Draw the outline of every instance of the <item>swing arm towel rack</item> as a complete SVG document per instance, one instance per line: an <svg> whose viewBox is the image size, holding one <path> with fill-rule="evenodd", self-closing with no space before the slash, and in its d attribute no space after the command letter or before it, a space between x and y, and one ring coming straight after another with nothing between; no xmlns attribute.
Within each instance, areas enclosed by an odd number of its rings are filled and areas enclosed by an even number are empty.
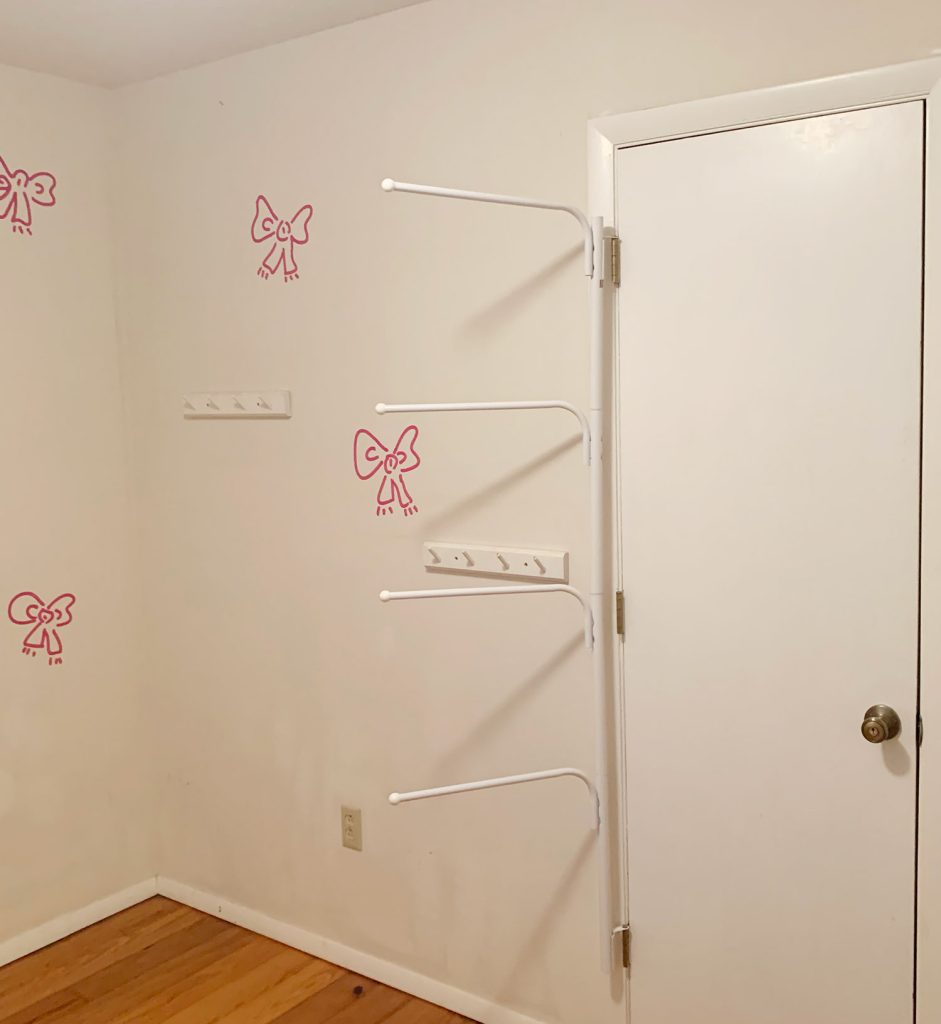
<svg viewBox="0 0 941 1024"><path fill-rule="evenodd" d="M560 400L538 400L534 401L512 401L490 402L394 404L378 403L375 407L375 412L380 415L392 413L487 411L552 409L560 409L570 412L578 420L582 433L583 452L586 465L590 465L592 458L592 440L590 424L585 414L573 404Z"/></svg>
<svg viewBox="0 0 941 1024"><path fill-rule="evenodd" d="M585 643L587 649L591 650L594 642L594 632L593 615L590 603L580 591L573 587L565 584L548 584L539 584L465 588L442 588L406 591L392 591L384 590L380 592L379 599L384 602L404 600L531 594L559 592L570 594L578 600L583 607Z"/></svg>
<svg viewBox="0 0 941 1024"><path fill-rule="evenodd" d="M386 178L381 183L382 189L387 192L396 191L447 198L452 198L501 205L507 205L563 212L568 214L577 220L582 230L584 247L585 276L593 276L595 249L594 229L585 214L577 207L538 200L533 198L455 189L404 182Z"/></svg>
<svg viewBox="0 0 941 1024"><path fill-rule="evenodd" d="M601 216L590 219L577 207L518 196L471 191L396 181L387 177L382 183L383 190L446 198L563 212L577 221L584 244L584 273L590 277L589 325L589 389L588 438L591 532L590 582L586 627L592 631L592 667L596 752L595 789L600 816L597 833L599 918L602 970L611 973L615 937L624 927L614 900L619 899L620 863L614 856L610 823L611 805L607 784L613 769L609 735L609 698L606 666L607 642L610 626L604 616L605 520L603 456L604 399L605 229ZM568 403L475 403L427 406L425 411L447 411L513 408L564 408L577 415L585 433L584 416ZM449 591L397 592L401 594L442 597L454 595ZM383 405L377 411L420 411L420 407ZM452 786L417 793L440 795L463 791ZM500 780L489 780L488 784L467 784L486 789ZM387 601L397 599L396 592L384 592ZM517 588L492 588L501 594ZM473 594L473 589L459 591L463 595ZM491 588L475 588L478 595ZM399 794L400 802L409 794Z"/></svg>
<svg viewBox="0 0 941 1024"><path fill-rule="evenodd" d="M396 805L407 802L455 794L509 786L570 776L580 779L587 789L591 799L592 811L592 829L597 830L600 824L600 811L596 787L589 777L580 770L569 767L559 768L501 777L401 793L391 793L388 798L390 804Z"/></svg>

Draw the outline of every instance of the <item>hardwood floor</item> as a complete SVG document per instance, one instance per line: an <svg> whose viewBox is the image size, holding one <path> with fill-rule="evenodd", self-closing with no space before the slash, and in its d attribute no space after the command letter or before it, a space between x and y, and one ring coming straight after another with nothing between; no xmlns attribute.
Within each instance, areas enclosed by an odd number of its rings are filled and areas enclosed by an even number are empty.
<svg viewBox="0 0 941 1024"><path fill-rule="evenodd" d="M0 1024L306 1024L474 1024L466 1018L161 897L156 897L0 969Z"/></svg>

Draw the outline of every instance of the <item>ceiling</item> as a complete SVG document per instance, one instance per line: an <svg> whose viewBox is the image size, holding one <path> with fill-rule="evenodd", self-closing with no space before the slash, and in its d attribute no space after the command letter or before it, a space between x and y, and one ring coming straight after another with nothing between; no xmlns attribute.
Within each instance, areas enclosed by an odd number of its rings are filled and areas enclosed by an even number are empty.
<svg viewBox="0 0 941 1024"><path fill-rule="evenodd" d="M419 3L424 0L0 0L0 62L103 86L113 87L139 81Z"/></svg>

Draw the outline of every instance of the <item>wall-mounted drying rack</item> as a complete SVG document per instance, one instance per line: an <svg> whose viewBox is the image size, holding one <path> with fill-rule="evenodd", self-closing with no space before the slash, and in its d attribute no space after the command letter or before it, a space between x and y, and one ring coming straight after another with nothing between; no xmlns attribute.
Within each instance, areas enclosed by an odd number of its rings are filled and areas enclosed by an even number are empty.
<svg viewBox="0 0 941 1024"><path fill-rule="evenodd" d="M596 242L594 226L579 208L563 204L558 204L526 197L462 190L404 182L386 178L381 183L382 189L387 192L398 191L409 193L502 205L508 205L562 212L567 213L578 221L583 233L585 275L591 277L595 268ZM598 251L598 262L603 262Z"/></svg>
<svg viewBox="0 0 941 1024"><path fill-rule="evenodd" d="M507 776L402 793L391 793L388 798L391 804L396 805L407 802L456 794L510 786L565 777L575 777L585 785L591 799L592 827L596 831L600 826L600 807L596 787L589 777L582 771L569 767L561 768Z"/></svg>
<svg viewBox="0 0 941 1024"><path fill-rule="evenodd" d="M590 476L591 526L590 586L588 599L574 588L562 585L537 584L530 586L445 589L414 591L382 591L382 601L470 596L489 596L558 591L569 593L583 603L586 644L592 651L592 663L596 748L595 782L576 769L561 768L391 795L390 800L395 803L539 781L573 774L588 786L597 810L599 913L602 967L611 972L615 937L624 930L616 900L615 878L620 879L619 865L613 854L609 818L608 780L612 772L608 716L609 698L606 666L608 626L604 614L604 475L603 471L604 383L605 233L602 218L589 219L576 207L517 196L453 189L384 179L382 189L437 197L561 212L570 216L578 223L584 244L584 272L591 278L589 362L590 407L587 415L570 403L558 400L507 402L441 403L394 405L381 403L375 407L379 414L394 413L562 409L576 416L582 429L583 445Z"/></svg>
<svg viewBox="0 0 941 1024"><path fill-rule="evenodd" d="M392 413L448 412L481 411L486 412L495 411L554 409L562 409L572 414L578 420L582 433L583 452L586 465L590 465L592 458L592 435L589 421L584 412L569 402L558 400L537 400L531 401L474 402L466 403L428 403L394 404L378 403L375 407L375 412L381 415Z"/></svg>
<svg viewBox="0 0 941 1024"><path fill-rule="evenodd" d="M591 650L594 643L594 633L593 614L589 600L578 590L570 585L546 583L541 584L482 587L443 588L406 591L392 591L384 590L380 592L379 599L384 602L405 600L516 595L526 595L557 592L569 594L579 601L583 608L585 644L587 649Z"/></svg>

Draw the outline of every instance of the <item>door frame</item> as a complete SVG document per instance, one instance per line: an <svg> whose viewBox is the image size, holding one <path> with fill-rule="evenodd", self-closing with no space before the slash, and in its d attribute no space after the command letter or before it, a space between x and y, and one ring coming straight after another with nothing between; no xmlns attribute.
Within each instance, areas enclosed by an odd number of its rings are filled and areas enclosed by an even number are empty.
<svg viewBox="0 0 941 1024"><path fill-rule="evenodd" d="M923 362L919 696L924 735L918 758L918 871L916 877L916 1019L921 1023L941 1019L941 973L917 968L941 960L941 873L931 867L941 862L941 57L810 81L593 119L588 126L589 213L616 227L615 157L617 149L710 133L915 100L923 101L926 108ZM626 821L623 644L615 656L615 698L621 821ZM613 370L609 380L612 420L608 427L612 453L618 446L618 397L614 383L618 378L617 309L612 310L614 342ZM623 589L620 528L615 524L612 537L613 575L618 590ZM620 489L616 457L609 463L615 504L613 523L620 524ZM622 863L627 879L626 842L622 842ZM624 920L629 921L626 887Z"/></svg>

